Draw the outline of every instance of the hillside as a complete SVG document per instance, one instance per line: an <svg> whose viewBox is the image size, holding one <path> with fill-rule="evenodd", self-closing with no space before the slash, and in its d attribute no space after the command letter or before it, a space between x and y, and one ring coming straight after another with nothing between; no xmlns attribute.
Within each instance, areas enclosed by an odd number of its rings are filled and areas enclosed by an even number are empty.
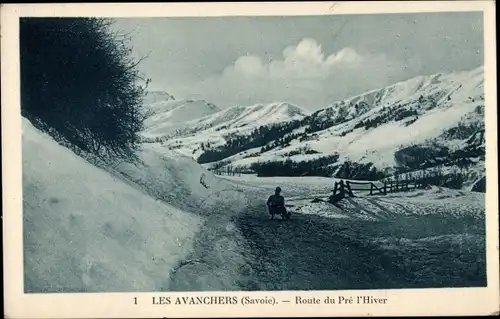
<svg viewBox="0 0 500 319"><path fill-rule="evenodd" d="M174 149L198 159L199 163L206 163L207 167L230 167L257 172L264 170L262 163L290 161L296 163L307 161L316 168L320 165L325 168L319 174L344 174L346 161L360 167L362 171L377 171L376 177L400 171L413 171L421 168L407 160L410 155L423 161L422 156L440 156L441 160L425 164L426 168L438 166L451 167L455 170L472 169L475 173L467 178L469 187L479 180L484 173L484 117L483 66L473 70L446 74L437 74L418 77L334 103L328 107L308 115L294 117L292 121L283 122L268 115L265 121L254 121L254 131L241 129L255 118L248 116L243 124L240 119L221 121L226 124L199 126L192 135L165 140L163 147ZM211 116L210 119L217 119L231 110L224 110ZM270 128L276 132L266 137ZM407 154L398 157L398 152ZM322 158L321 164L315 163ZM429 148L435 150L426 153Z"/></svg>
<svg viewBox="0 0 500 319"><path fill-rule="evenodd" d="M185 123L190 123L194 120L205 117L220 111L218 107L211 103L201 100L196 101L192 100L170 100L162 100L149 104L145 104L146 112L148 112L148 116L144 124L146 128L142 134L144 138L148 139L164 136L169 136L190 126Z"/></svg>
<svg viewBox="0 0 500 319"><path fill-rule="evenodd" d="M167 101L171 101L176 100L174 96L164 91L148 91L144 99L144 104L149 105L157 103L162 103Z"/></svg>
<svg viewBox="0 0 500 319"><path fill-rule="evenodd" d="M144 142L162 142L162 147L169 149L174 149L183 154L189 156L196 158L206 150L215 147L224 145L229 136L244 136L261 127L271 126L277 123L288 123L302 119L309 113L298 107L283 102L264 105L260 104L245 107L239 106L224 109L211 115L184 122L178 122L175 129L158 130L155 137L146 138ZM146 126L150 125L145 132L152 132L152 127L149 121ZM158 114L158 118L164 115Z"/></svg>

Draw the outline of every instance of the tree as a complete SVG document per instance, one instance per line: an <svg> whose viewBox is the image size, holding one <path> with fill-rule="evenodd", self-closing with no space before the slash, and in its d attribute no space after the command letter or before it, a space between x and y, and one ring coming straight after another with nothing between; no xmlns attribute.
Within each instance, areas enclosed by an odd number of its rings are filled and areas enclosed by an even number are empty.
<svg viewBox="0 0 500 319"><path fill-rule="evenodd" d="M136 60L132 58L128 35L112 31L112 20L96 18L20 18L21 91L21 111L23 116L27 118L36 126L59 140L69 144L74 150L92 154L102 159L117 158L133 158L140 141L139 133L142 129L145 115L141 108L145 90L149 81L141 77L137 68L142 59Z"/></svg>

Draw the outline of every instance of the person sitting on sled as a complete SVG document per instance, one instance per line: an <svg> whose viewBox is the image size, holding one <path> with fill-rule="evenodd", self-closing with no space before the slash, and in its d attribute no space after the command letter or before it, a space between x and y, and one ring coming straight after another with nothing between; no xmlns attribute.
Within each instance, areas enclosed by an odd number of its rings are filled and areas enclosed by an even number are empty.
<svg viewBox="0 0 500 319"><path fill-rule="evenodd" d="M275 194L270 196L267 201L268 210L272 217L273 218L275 214L281 214L286 213L285 203L284 201L284 197L280 195L281 191L281 187L277 187L275 190Z"/></svg>

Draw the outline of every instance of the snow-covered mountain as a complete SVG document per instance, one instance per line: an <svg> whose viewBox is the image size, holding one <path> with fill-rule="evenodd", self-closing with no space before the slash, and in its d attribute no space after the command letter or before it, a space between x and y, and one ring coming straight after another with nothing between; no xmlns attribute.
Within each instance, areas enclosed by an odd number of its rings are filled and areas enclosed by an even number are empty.
<svg viewBox="0 0 500 319"><path fill-rule="evenodd" d="M308 112L296 106L283 102L267 104L257 104L249 106L235 106L221 110L215 104L202 100L177 100L167 92L159 91L150 91L144 99L144 111L147 116L145 123L145 130L141 133L145 141L159 141L179 137L186 137L202 131L228 131L239 130L245 127L246 132L250 127L257 127L278 122L302 119Z"/></svg>
<svg viewBox="0 0 500 319"><path fill-rule="evenodd" d="M221 110L209 107L214 104L203 102L191 102L191 107L182 107L184 117L177 117L172 121L172 113L176 112L179 108L168 109L165 105L162 110L151 116L146 122L146 129L143 134L147 142L158 141L163 141L169 144L185 144L189 150L188 154L192 155L193 150L201 148L202 142L214 145L222 145L225 141L225 137L231 135L244 135L261 126L303 119L309 112L298 107L285 102L266 104L257 104L249 106L235 106ZM199 116L208 108L213 113L203 116ZM171 102L164 105L175 104L175 102Z"/></svg>
<svg viewBox="0 0 500 319"><path fill-rule="evenodd" d="M303 118L308 112L298 107L285 102L278 102L280 103L262 104L257 104L250 106L237 106L226 109L209 117L205 118L198 123L209 126L210 128L221 129L240 128L248 126L258 126L270 124L278 122L286 121Z"/></svg>
<svg viewBox="0 0 500 319"><path fill-rule="evenodd" d="M220 109L214 104L201 100L160 100L145 106L148 117L145 122L146 129L144 130L143 135L146 138L154 138L160 136L169 136L177 131L182 131L189 122L220 111Z"/></svg>
<svg viewBox="0 0 500 319"><path fill-rule="evenodd" d="M304 132L301 137L292 141L290 146L266 152L268 156L280 156L299 147L306 146L321 153L329 153L338 152L342 156L354 161L372 162L378 167L395 166L394 152L403 146L423 143L431 139L440 137L440 141L450 146L457 142L456 138L443 136L448 130L454 130L461 124L465 126L483 126L484 120L483 67L468 72L421 76L380 89L371 91L346 100L337 102L327 108L314 113L303 121L301 128Z"/></svg>
<svg viewBox="0 0 500 319"><path fill-rule="evenodd" d="M475 70L415 77L387 87L371 91L334 103L328 107L308 115L297 108L283 103L264 106L260 105L245 108L239 107L223 110L190 123L190 134L165 140L163 146L188 154L209 166L221 167L229 165L245 169L254 168L258 163L290 161L295 162L312 161L331 156L320 164L334 167L332 173L338 172L345 162L364 164L366 169L374 168L379 171L390 171L403 166L407 169L417 169L416 164L408 162L407 157L428 148L439 149L457 160L456 150L471 149L471 138L479 144L467 156L479 172L476 177L484 173L484 164L479 156L484 148L484 68L480 67ZM425 165L441 165L447 161L443 160ZM426 152L427 156L438 156L431 152ZM424 158L418 157L419 162L424 162Z"/></svg>
<svg viewBox="0 0 500 319"><path fill-rule="evenodd" d="M163 91L148 91L143 101L145 105L149 105L157 103L162 103L167 101L171 101L175 100L175 97L167 92Z"/></svg>

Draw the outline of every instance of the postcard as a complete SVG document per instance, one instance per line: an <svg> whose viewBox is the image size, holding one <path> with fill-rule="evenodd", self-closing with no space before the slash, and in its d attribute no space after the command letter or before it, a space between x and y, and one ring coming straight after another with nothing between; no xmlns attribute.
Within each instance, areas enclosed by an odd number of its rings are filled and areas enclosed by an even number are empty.
<svg viewBox="0 0 500 319"><path fill-rule="evenodd" d="M499 313L498 184L495 4L491 1L422 1L412 2L120 3L106 4L8 4L1 7L4 300L6 318L165 318L441 315L494 315Z"/></svg>

